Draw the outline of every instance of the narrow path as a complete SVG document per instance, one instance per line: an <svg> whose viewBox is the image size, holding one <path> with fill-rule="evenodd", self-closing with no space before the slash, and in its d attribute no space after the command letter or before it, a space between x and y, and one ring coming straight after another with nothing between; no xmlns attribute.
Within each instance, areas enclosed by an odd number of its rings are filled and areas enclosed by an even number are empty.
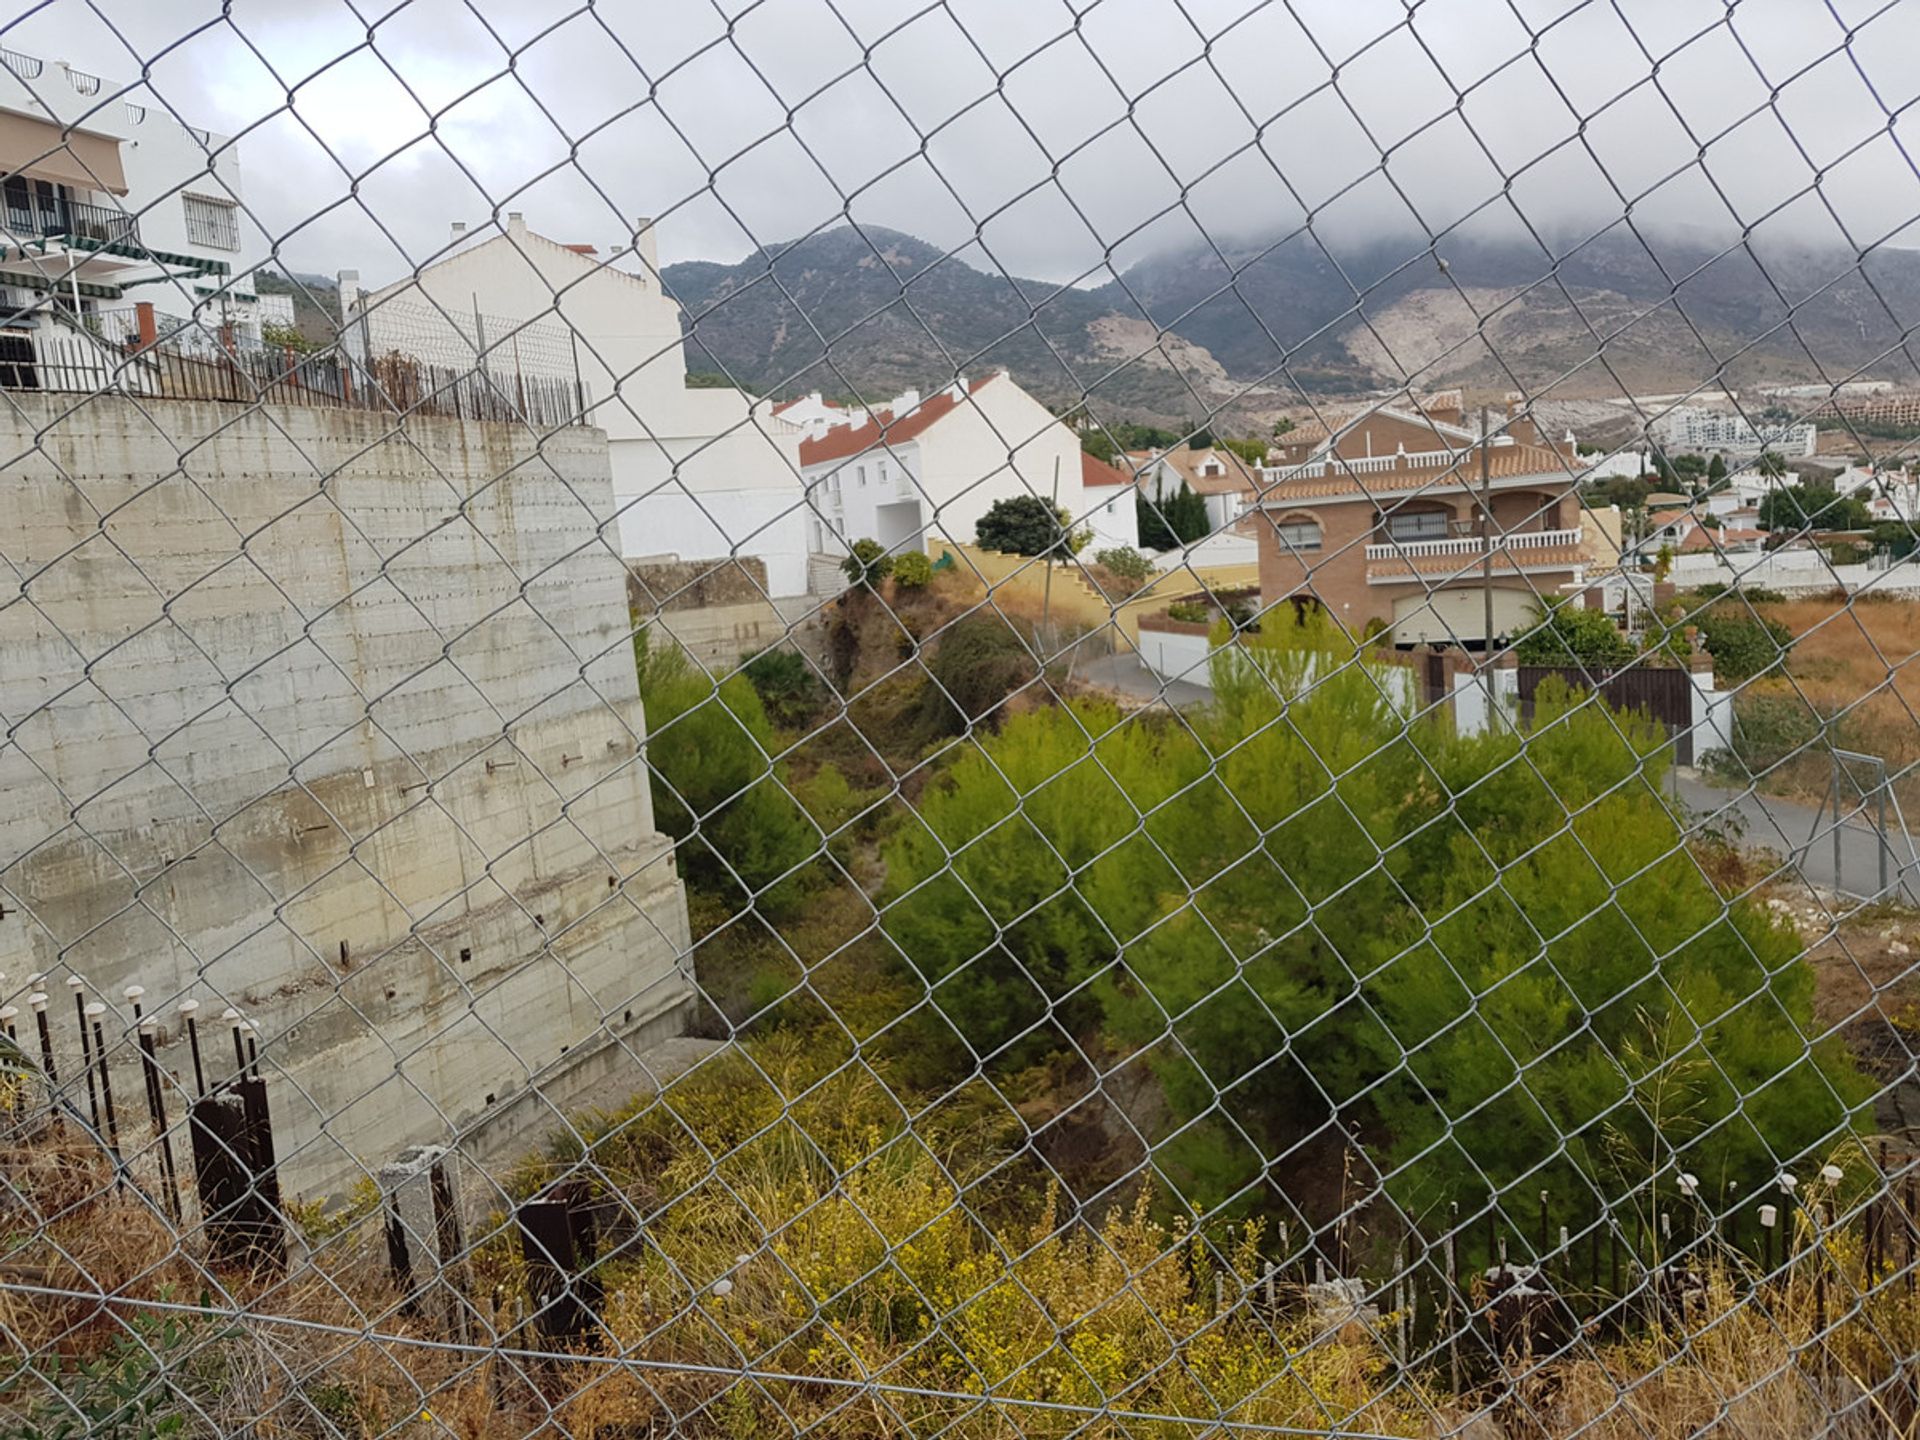
<svg viewBox="0 0 1920 1440"><path fill-rule="evenodd" d="M1710 783L1693 770L1682 769L1672 783L1687 812L1686 821L1693 830L1719 828L1736 832L1728 836L1745 847L1771 849L1795 867L1808 884L1865 899L1888 898L1920 906L1920 855L1911 836L1889 817L1889 832L1883 839L1871 809L1855 807L1837 826L1831 808L1823 814L1815 806Z"/></svg>

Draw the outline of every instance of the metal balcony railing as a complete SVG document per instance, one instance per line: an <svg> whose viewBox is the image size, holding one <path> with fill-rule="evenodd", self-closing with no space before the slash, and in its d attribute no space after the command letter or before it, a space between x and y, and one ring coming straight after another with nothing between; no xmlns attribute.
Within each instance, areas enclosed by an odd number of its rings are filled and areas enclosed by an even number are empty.
<svg viewBox="0 0 1920 1440"><path fill-rule="evenodd" d="M63 239L101 245L112 244L138 245L140 241L137 218L119 209L44 195L23 195L12 190L5 191L0 217L8 234L15 239Z"/></svg>

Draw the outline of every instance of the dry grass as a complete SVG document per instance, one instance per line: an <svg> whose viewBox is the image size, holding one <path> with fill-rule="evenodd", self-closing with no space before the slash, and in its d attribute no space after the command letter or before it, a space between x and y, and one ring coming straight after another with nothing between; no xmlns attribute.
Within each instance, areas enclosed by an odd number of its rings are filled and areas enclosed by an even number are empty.
<svg viewBox="0 0 1920 1440"><path fill-rule="evenodd" d="M1920 763L1920 603L1888 597L1857 596L1801 600L1757 607L1761 613L1786 625L1796 639L1789 661L1790 678L1768 678L1747 686L1738 705L1743 727L1756 731L1753 740L1762 760L1770 760L1814 739L1823 727L1834 745L1885 757L1895 770ZM1769 789L1816 801L1827 788L1831 768L1822 748L1808 746L1807 752L1786 760L1768 778ZM1902 804L1920 802L1920 782L1910 780L1902 789Z"/></svg>

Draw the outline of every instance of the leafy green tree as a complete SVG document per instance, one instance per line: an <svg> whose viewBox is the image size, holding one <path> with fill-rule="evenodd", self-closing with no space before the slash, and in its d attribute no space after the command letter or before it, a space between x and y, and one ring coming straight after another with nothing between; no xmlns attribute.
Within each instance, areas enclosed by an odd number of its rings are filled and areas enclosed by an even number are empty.
<svg viewBox="0 0 1920 1440"><path fill-rule="evenodd" d="M1759 1184L1776 1162L1836 1137L1869 1091L1834 1041L1811 1042L1813 978L1793 937L1747 899L1725 900L1687 853L1680 828L1657 794L1666 742L1658 728L1549 683L1538 695L1531 733L1459 738L1437 723L1410 722L1405 669L1367 660L1324 618L1286 613L1214 655L1214 703L1171 724L1147 724L1090 700L1020 714L966 746L888 847L884 929L929 985L932 1004L994 1070L1018 1071L1068 1043L1139 1055L1185 1129L1154 1160L1200 1204L1234 1200L1271 1174L1267 1165L1333 1125L1363 1134L1396 1197L1418 1215L1493 1185L1551 1189L1563 1219L1591 1218L1575 1198L1600 1181L1610 1194L1668 1165Z"/></svg>
<svg viewBox="0 0 1920 1440"><path fill-rule="evenodd" d="M1290 433L1297 428L1295 423L1292 419L1284 417L1273 424L1271 435L1276 439Z"/></svg>
<svg viewBox="0 0 1920 1440"><path fill-rule="evenodd" d="M1727 468L1723 456L1716 451L1709 462L1706 472L1706 481L1710 487L1716 487L1727 478Z"/></svg>
<svg viewBox="0 0 1920 1440"><path fill-rule="evenodd" d="M1223 438L1218 442L1221 447L1227 449L1251 466L1260 466L1265 464L1268 445L1267 441L1256 438L1235 439Z"/></svg>
<svg viewBox="0 0 1920 1440"><path fill-rule="evenodd" d="M1571 601L1559 601L1537 610L1536 624L1517 638L1514 648L1517 659L1526 665L1577 666L1595 670L1607 670L1631 660L1636 652L1633 644L1604 612L1589 610Z"/></svg>
<svg viewBox="0 0 1920 1440"><path fill-rule="evenodd" d="M1152 563L1136 549L1122 546L1101 550L1095 556L1096 562L1122 579L1143 581L1151 578L1154 573Z"/></svg>
<svg viewBox="0 0 1920 1440"><path fill-rule="evenodd" d="M1012 555L1038 556L1066 546L1070 517L1065 510L1038 496L1023 495L996 500L976 525L976 541L982 548Z"/></svg>
<svg viewBox="0 0 1920 1440"><path fill-rule="evenodd" d="M1119 452L1118 446L1110 435L1099 429L1088 429L1080 432L1079 438L1082 450L1105 463L1113 463Z"/></svg>
<svg viewBox="0 0 1920 1440"><path fill-rule="evenodd" d="M1870 515L1864 502L1855 496L1840 496L1833 486L1802 480L1790 486L1776 487L1764 497L1759 508L1758 523L1763 530L1783 532L1852 530L1865 528L1870 523Z"/></svg>

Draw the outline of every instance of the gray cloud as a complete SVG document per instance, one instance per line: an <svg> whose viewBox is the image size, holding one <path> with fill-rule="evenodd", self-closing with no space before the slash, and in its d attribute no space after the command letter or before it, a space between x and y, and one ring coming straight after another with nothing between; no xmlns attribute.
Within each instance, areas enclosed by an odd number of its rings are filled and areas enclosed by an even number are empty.
<svg viewBox="0 0 1920 1440"><path fill-rule="evenodd" d="M54 0L4 30L4 44L122 78L152 61L152 90L188 120L240 136L249 205L290 266L389 277L431 256L454 218L481 223L498 204L560 239L618 244L639 215L660 215L663 259L727 258L848 218L909 231L1020 273L1060 279L1203 236L1241 244L1304 220L1332 240L1530 223L1562 235L1602 226L1628 211L1647 226L1758 231L1781 242L1875 242L1920 212L1920 180L1888 123L1920 89L1920 7L1744 0L1729 9L1717 0L1427 0L1411 11L1399 0L1079 0L793 0L605 0L573 16L540 0L412 0L372 29L345 4L245 0L226 18L212 0L154 6L139 0Z"/></svg>

